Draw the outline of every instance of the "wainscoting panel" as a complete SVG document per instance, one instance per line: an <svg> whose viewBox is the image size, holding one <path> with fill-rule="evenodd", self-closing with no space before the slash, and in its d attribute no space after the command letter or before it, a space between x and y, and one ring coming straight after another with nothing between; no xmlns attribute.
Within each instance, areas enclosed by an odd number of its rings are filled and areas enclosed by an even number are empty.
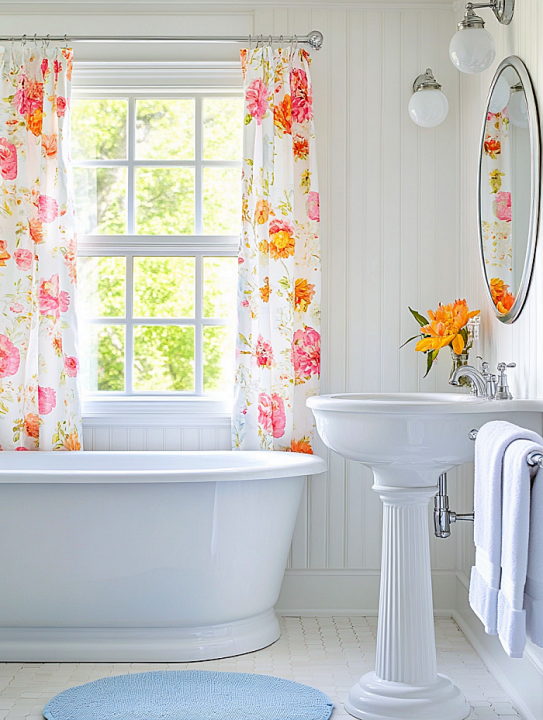
<svg viewBox="0 0 543 720"><path fill-rule="evenodd" d="M323 256L322 349L322 392L383 392L445 389L450 367L447 352L425 380L422 358L417 356L412 345L400 350L400 345L417 330L407 306L424 311L459 295L457 267L457 99L459 78L447 55L448 41L454 30L454 14L447 3L380 3L355 4L266 4L233 8L227 27L221 25L226 3L217 17L207 16L207 34L230 32L235 21L245 28L249 15L254 34L304 34L311 28L321 29L325 37L323 50L313 54L312 72L319 159ZM316 451L328 460L329 473L310 479L302 501L289 562L293 569L356 569L376 571L380 567L381 541L381 502L373 490L370 470L341 458L317 441ZM136 426L113 420L110 427L85 419L85 448L97 450L208 450L229 448L230 438L226 424L178 428L158 419L145 427L140 417ZM421 130L410 119L406 110L414 78L430 66L445 89L451 107L448 119L436 129ZM432 538L432 564L438 570L456 570L456 540L436 541ZM131 32L149 32L149 19L141 11L131 19ZM84 60L97 60L100 48L85 47ZM69 18L70 29L85 20L81 10ZM106 50L126 62L129 50ZM197 23L197 13L187 11L188 28ZM224 60L232 60L232 47L224 46ZM220 59L216 46L209 51L211 60ZM166 22L160 12L157 28ZM162 47L156 59L164 60ZM184 19L177 13L175 23ZM12 22L6 32L15 30Z"/></svg>
<svg viewBox="0 0 543 720"><path fill-rule="evenodd" d="M461 264L460 268L462 292L473 306L481 308L482 353L492 366L501 361L517 363L517 367L508 373L513 396L520 398L532 398L543 397L543 259L541 230L530 292L521 317L512 325L504 325L495 317L485 294L480 265L476 213L478 150L489 86L499 63L508 55L517 55L524 61L531 76L539 103L540 122L542 117L543 69L543 54L540 49L543 38L543 8L540 0L525 0L516 4L513 22L508 26L502 26L495 22L491 11L481 9L481 14L497 43L497 55L494 65L483 73L471 76L460 74L460 168ZM527 708L531 708L532 717L543 717L543 701L540 690L543 686L543 650L530 645L528 657L537 666L539 674L537 684L521 682L522 673L512 672L510 678ZM472 536L469 529L463 529L459 566L468 577L473 555ZM510 665L505 663L503 650L495 643L489 641L486 645L488 655L507 675ZM465 602L457 606L466 623L474 622ZM472 487L468 477L462 488L468 494ZM460 20L461 8L459 2L457 16Z"/></svg>

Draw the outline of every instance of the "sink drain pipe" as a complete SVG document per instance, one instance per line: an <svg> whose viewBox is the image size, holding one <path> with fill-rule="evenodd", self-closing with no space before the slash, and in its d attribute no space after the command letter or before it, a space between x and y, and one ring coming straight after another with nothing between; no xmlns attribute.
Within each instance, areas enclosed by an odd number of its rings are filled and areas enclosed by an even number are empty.
<svg viewBox="0 0 543 720"><path fill-rule="evenodd" d="M474 521L474 513L459 514L449 509L449 498L447 492L447 474L443 473L439 476L438 487L438 492L435 497L434 502L434 528L435 536L439 538L448 538L451 534L450 525L459 521Z"/></svg>

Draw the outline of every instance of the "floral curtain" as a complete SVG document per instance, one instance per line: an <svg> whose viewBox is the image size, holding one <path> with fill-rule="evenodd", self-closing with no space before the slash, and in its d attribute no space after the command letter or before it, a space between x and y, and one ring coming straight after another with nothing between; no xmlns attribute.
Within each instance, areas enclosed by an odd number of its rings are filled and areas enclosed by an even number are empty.
<svg viewBox="0 0 543 720"><path fill-rule="evenodd" d="M238 322L233 430L233 449L288 450L312 454L314 422L305 400L319 391L320 363L320 310L321 278L319 236L319 203L309 54L304 50L265 48L241 51L245 82L244 158L242 180L242 230L239 255Z"/></svg>
<svg viewBox="0 0 543 720"><path fill-rule="evenodd" d="M485 262L493 300L499 311L506 314L511 308L515 298L510 289L513 284L512 216L511 195L511 149L509 135L509 118L506 108L496 113L489 112L487 116L481 168L481 216Z"/></svg>
<svg viewBox="0 0 543 720"><path fill-rule="evenodd" d="M69 156L70 92L73 52L68 48L47 50L32 46L10 51L0 48L0 188L0 445L2 450L81 450L81 421L78 391L78 369L74 293L76 282L76 244L74 199Z"/></svg>

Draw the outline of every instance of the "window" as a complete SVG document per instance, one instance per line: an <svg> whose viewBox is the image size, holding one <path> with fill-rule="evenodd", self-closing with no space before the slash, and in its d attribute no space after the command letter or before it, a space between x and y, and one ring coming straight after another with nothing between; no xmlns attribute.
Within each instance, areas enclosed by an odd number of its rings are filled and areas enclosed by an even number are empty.
<svg viewBox="0 0 543 720"><path fill-rule="evenodd" d="M180 399L229 396L232 391L237 250L240 221L240 181L243 100L240 93L214 91L102 93L79 91L73 99L71 151L73 159L79 236L78 266L80 305L80 349L84 398L176 397Z"/></svg>

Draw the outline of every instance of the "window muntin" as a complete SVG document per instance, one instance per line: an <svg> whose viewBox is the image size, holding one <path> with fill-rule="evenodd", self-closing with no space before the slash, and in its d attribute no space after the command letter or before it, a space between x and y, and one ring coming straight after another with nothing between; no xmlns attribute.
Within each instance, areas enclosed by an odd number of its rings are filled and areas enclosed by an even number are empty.
<svg viewBox="0 0 543 720"><path fill-rule="evenodd" d="M146 395L223 396L232 392L237 245L240 219L239 192L241 160L242 96L208 92L178 93L159 98L135 92L113 97L84 96L73 100L72 146L80 240L78 267L80 291L80 337L83 385L86 397Z"/></svg>

